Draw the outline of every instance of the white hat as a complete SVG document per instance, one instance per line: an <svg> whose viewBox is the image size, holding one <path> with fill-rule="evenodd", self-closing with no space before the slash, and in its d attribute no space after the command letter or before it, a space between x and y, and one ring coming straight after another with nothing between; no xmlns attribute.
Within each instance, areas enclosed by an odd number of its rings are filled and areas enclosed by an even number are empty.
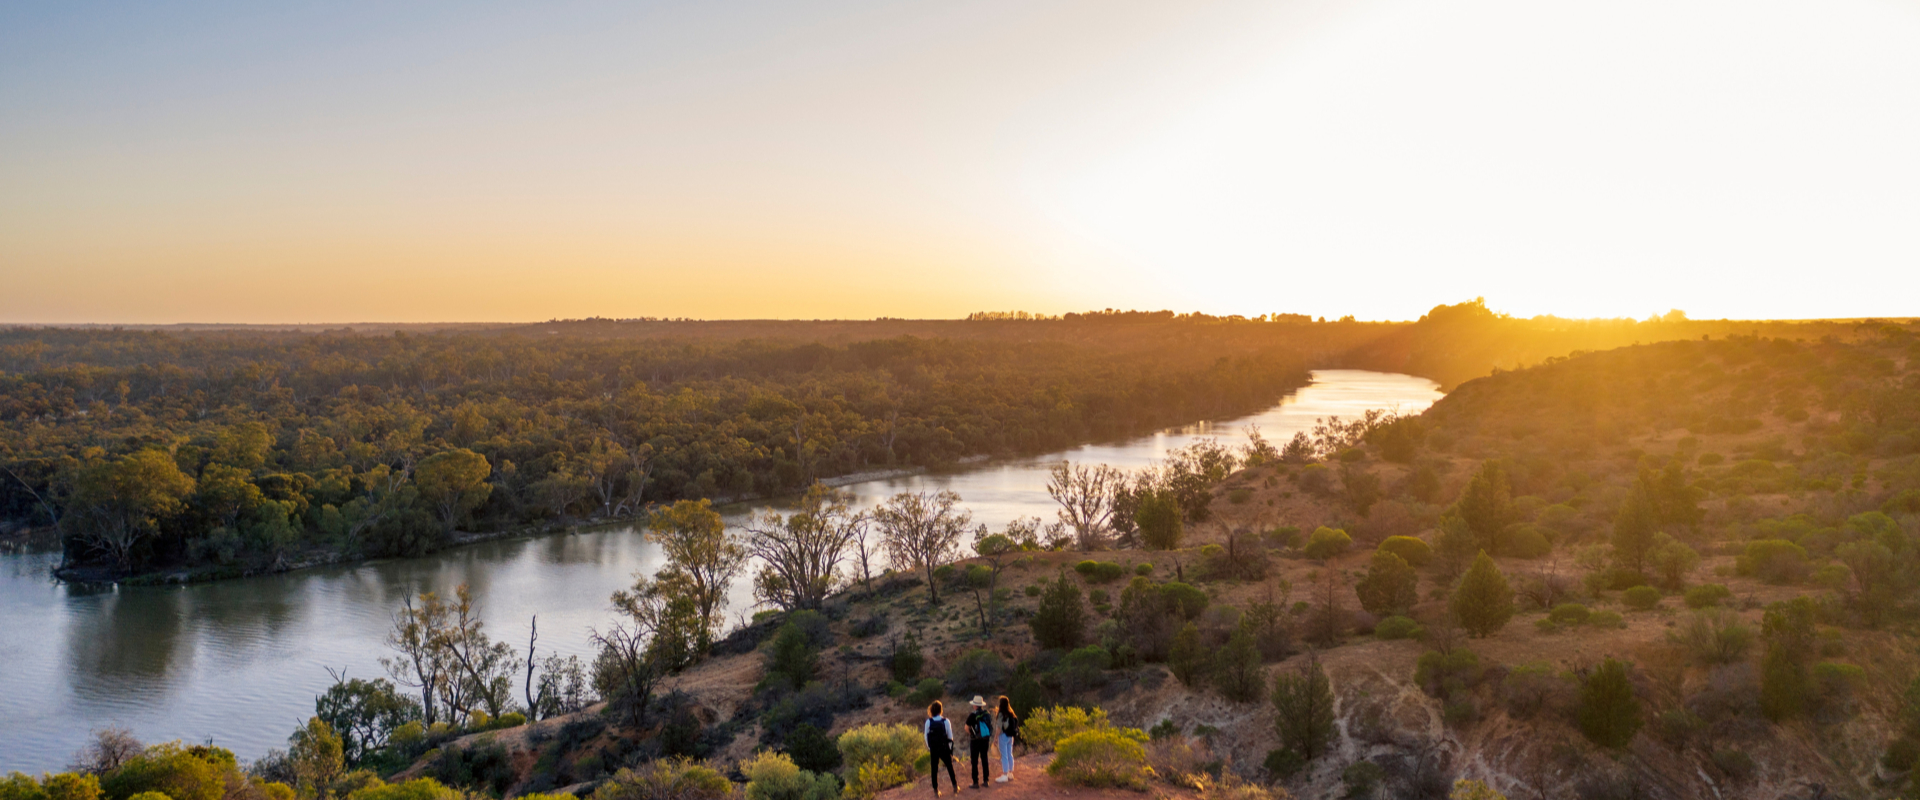
<svg viewBox="0 0 1920 800"><path fill-rule="evenodd" d="M976 695L971 701L971 705L984 707L988 704L985 701L982 696Z"/></svg>

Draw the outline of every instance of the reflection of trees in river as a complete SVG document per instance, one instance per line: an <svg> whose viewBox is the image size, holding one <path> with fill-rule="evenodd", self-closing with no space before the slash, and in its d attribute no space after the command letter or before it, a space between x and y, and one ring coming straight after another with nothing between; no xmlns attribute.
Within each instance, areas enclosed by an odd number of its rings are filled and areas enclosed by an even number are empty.
<svg viewBox="0 0 1920 800"><path fill-rule="evenodd" d="M186 604L181 591L164 589L126 590L73 601L66 645L76 694L83 699L122 702L166 692L172 676L185 672L191 659L191 648L186 648L183 633Z"/></svg>
<svg viewBox="0 0 1920 800"><path fill-rule="evenodd" d="M307 581L265 578L225 582L195 587L177 593L185 598L197 632L203 632L213 646L210 651L221 656L248 656L274 647L298 631L312 605L306 591Z"/></svg>

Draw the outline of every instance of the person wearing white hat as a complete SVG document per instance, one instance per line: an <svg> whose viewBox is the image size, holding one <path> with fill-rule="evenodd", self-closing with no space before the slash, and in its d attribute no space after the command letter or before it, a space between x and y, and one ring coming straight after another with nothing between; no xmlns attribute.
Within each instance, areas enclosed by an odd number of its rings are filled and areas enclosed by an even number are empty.
<svg viewBox="0 0 1920 800"><path fill-rule="evenodd" d="M969 770L973 788L980 788L989 783L993 776L990 758L990 749L994 736L992 715L987 711L987 704L983 697L976 695L971 700L971 713L966 717L965 724L969 737Z"/></svg>

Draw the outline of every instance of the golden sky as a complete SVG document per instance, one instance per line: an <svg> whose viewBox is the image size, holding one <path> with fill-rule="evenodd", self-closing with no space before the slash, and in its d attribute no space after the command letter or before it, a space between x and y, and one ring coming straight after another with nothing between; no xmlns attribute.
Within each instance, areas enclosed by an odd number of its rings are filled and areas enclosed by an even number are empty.
<svg viewBox="0 0 1920 800"><path fill-rule="evenodd" d="M826 1L811 3L118 4L24 3L0 5L0 322L289 322L531 320L559 317L951 317L986 308L1059 312L1107 307L1412 318L1435 304L1480 296L1509 313L1639 317L1677 307L1696 317L1917 316L1920 276L1920 0L1523 2L1519 0L1163 3L1136 0L910 3Z"/></svg>

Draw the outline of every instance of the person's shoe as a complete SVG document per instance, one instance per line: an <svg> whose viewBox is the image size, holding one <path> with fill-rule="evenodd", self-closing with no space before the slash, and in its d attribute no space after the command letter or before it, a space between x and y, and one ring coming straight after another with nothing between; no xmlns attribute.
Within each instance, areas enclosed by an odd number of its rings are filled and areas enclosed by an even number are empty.
<svg viewBox="0 0 1920 800"><path fill-rule="evenodd" d="M997 782L1004 783L1009 781L1010 778L1010 774L1004 774L994 780Z"/></svg>

